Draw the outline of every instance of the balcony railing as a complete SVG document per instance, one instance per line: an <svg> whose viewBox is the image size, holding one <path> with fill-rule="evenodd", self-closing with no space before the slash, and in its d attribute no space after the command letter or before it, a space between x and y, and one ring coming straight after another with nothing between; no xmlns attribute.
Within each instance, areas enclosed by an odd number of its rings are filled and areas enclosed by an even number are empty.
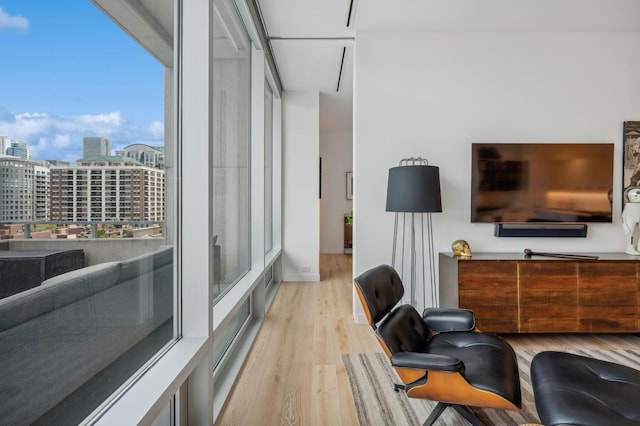
<svg viewBox="0 0 640 426"><path fill-rule="evenodd" d="M32 233L41 232L39 228L52 230L52 239L57 238L57 235L70 235L68 231L78 232L77 236L80 238L104 238L104 234L99 231L109 232L110 236L119 231L122 236L140 234L140 230L147 229L150 231L147 235L157 237L163 237L164 221L152 221L128 220L122 221L116 220L110 221L93 220L89 221L0 221L0 240L5 239L12 239L12 237L3 238L3 234L13 236L18 235L20 239L32 239ZM13 228L21 226L21 233L19 228L16 233L12 233ZM9 232L3 233L3 228ZM51 225L55 225L55 229L51 228ZM42 238L39 234L36 238ZM81 232L76 231L81 228Z"/></svg>

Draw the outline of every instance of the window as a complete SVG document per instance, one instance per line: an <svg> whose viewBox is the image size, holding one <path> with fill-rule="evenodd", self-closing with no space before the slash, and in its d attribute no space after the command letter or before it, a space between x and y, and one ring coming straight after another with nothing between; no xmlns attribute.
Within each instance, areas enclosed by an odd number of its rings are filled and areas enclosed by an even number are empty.
<svg viewBox="0 0 640 426"><path fill-rule="evenodd" d="M264 178L265 184L264 192L265 200L265 254L270 252L273 247L273 92L270 86L269 81L265 79L265 103L264 132L265 174Z"/></svg>
<svg viewBox="0 0 640 426"><path fill-rule="evenodd" d="M103 148L127 152L116 137L111 138L111 149L102 131L112 124L124 124L131 136L142 128L164 145L156 160L166 174L164 180L149 170L149 158L128 152L127 159L144 159L142 169L130 168L121 159L120 167L92 173L98 167L109 167L109 159L95 159L75 168L60 161L51 161L50 182L57 185L50 198L50 211L61 215L61 221L78 221L77 214L115 212L130 215L156 211L163 216L160 235L139 238L119 236L101 240L90 239L99 227L88 223L56 225L55 233L64 231L68 236L46 243L89 250L90 270L104 272L107 277L127 280L137 290L106 299L99 280L85 280L85 289L93 296L77 311L83 314L68 321L74 310L66 310L67 317L44 323L54 331L49 340L47 334L27 333L17 345L8 344L2 329L0 335L1 358L24 348L42 357L41 362L0 363L0 394L11 396L0 402L0 412L14 416L2 420L11 423L78 423L84 414L74 411L75 397L92 401L80 408L86 412L107 400L84 421L96 425L129 424L167 424L187 417L205 425L214 422L261 322L276 285L265 288L264 281L279 283L282 263L272 249L266 270L261 270L259 254L267 248L261 237L251 240L250 224L258 228L253 237L263 236L261 227L273 221L273 246L279 245L279 148L279 123L275 123L273 150L273 217L269 221L261 214L250 221L250 192L267 190L260 170L258 186L250 188L249 159L251 119L262 121L264 116L250 117L250 87L266 77L257 66L251 76L250 57L257 58L260 51L252 46L239 16L250 22L247 3L234 0L207 1L165 0L71 0L63 5L44 5L35 0L4 0L0 13L22 33L1 33L0 54L17 59L19 73L8 67L0 68L0 134L16 128L17 120L5 111L21 111L19 101L38 100L43 116L31 114L20 117L40 121L56 103L46 99L61 86L56 79L65 73L54 70L58 60L71 49L58 43L41 54L17 43L7 46L4 41L42 29L42 19L64 30L64 40L90 47L90 53L72 52L76 67L86 66L76 83L93 82L86 92L72 88L65 91L72 107L86 108L87 97L96 102L98 112L114 103L120 105L142 103L149 114L161 117L144 129L123 107L115 116L89 111L83 116L103 125L99 130L54 140L60 154L80 159L84 136L94 137ZM55 375L56 383L73 388L70 377L80 370L130 336L141 338L128 352L137 354L138 364L125 362L134 357L119 356L103 372L78 385L91 397L76 392L39 412L29 413L25 404L62 393L41 380ZM22 174L26 160L21 160L4 169L0 167L0 175L13 181L0 189L2 207L15 210L38 197L26 192L17 180L37 175L38 167ZM18 77L30 78L39 96L26 96L13 90ZM168 312L170 317L151 333L140 332L139 325L156 324L150 317L156 312ZM144 74L146 81L128 84L135 73L117 73L120 64ZM98 225L110 237L126 220L112 220ZM83 12L118 22L103 21L113 33L105 34L97 22L77 14ZM84 387L106 382L127 389L114 398L109 389ZM149 268L164 267L158 274L169 278L159 290ZM11 227L26 235L22 243L38 248L42 240L29 240L23 223ZM37 307L21 296L23 312L8 318L23 319L25 311ZM19 61L40 61L42 56L50 65L24 68ZM103 316L107 306L126 309L126 314ZM13 380L10 369L29 371L31 376ZM143 62L125 61L132 46ZM112 88L113 93L88 96L102 86ZM253 107L262 102L263 90L254 93ZM172 293L179 295L180 309L173 311ZM115 42L119 47L113 51L102 47L101 42ZM105 192L105 210L93 198ZM103 336L110 336L112 345L95 345ZM84 343L94 345L87 353L73 345ZM90 357L79 364L73 357L78 353ZM11 46L29 54L8 55ZM274 99L274 115L280 117L279 99ZM38 151L53 141L39 138ZM155 187L129 188L143 182L154 183ZM48 120L71 117L69 112L59 113ZM160 399L174 393L175 405ZM215 317L210 296L218 296ZM175 270L179 281L174 284L168 268ZM127 332L109 332L108 326L120 327ZM57 130L76 128L68 121ZM60 341L68 347L65 352L54 345ZM16 242L1 240L0 249ZM235 284L240 292L224 293ZM258 39L255 28L250 30L254 43ZM215 381L214 397L206 398ZM111 87L109 76L122 86ZM262 170L262 157L253 165ZM249 253L258 253L253 265ZM31 47L47 40L41 36ZM164 197L153 191L165 189ZM160 204L144 205L147 199ZM140 229L131 224L132 234ZM5 103L19 105L5 109ZM15 367L28 363L29 369ZM31 136L24 142L34 144ZM26 413L32 417L15 418Z"/></svg>
<svg viewBox="0 0 640 426"><path fill-rule="evenodd" d="M215 369L231 346L234 340L250 317L251 313L251 299L247 298L239 307L236 313L228 320L228 324L221 332L216 335L213 346L213 364Z"/></svg>
<svg viewBox="0 0 640 426"><path fill-rule="evenodd" d="M108 179L117 172L152 176L166 189L164 168L138 164L123 164L114 151L141 140L163 151L173 143L172 135L165 135L165 75L170 82L172 66L134 40L146 37L123 30L111 21L112 11L104 13L89 1L42 2L35 0L5 0L0 7L3 18L0 56L11 59L11 66L0 68L0 139L23 144L19 160L11 161L12 179L0 178L0 215L0 233L10 236L0 253L28 250L38 253L22 261L25 268L11 268L13 276L1 268L8 263L0 260L0 287L10 292L0 294L0 385L2 422L9 424L77 424L109 400L117 389L127 383L176 337L174 322L173 235L163 235L167 196L151 187L149 181L140 177L135 183ZM88 156L83 152L85 139L98 145L100 160L77 166L76 161ZM155 194L140 201L136 211L123 194L130 191ZM0 175L9 174L9 164L0 161ZM173 17L168 13L167 35L173 33ZM136 13L147 16L140 1ZM168 154L166 161L173 165L174 158ZM98 232L110 239L97 240ZM34 219L36 224L22 225Z"/></svg>
<svg viewBox="0 0 640 426"><path fill-rule="evenodd" d="M213 186L213 194L214 264L214 300L218 300L224 294L250 269L250 190L250 115L251 43L232 0L215 0L214 5L214 36L215 42L213 50L213 113L212 121L213 135Z"/></svg>

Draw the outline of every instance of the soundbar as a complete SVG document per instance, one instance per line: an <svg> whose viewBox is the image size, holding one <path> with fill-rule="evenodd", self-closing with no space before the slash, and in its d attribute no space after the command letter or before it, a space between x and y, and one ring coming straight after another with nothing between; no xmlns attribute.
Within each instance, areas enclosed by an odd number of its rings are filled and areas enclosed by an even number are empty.
<svg viewBox="0 0 640 426"><path fill-rule="evenodd" d="M585 238L587 235L587 224L502 224L496 223L494 230L494 236L499 237L548 237L571 238Z"/></svg>

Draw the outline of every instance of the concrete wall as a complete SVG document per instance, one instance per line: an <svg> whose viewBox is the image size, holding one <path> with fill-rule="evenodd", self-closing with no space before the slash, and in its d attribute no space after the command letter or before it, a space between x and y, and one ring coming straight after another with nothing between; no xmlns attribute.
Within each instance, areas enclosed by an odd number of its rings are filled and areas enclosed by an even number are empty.
<svg viewBox="0 0 640 426"><path fill-rule="evenodd" d="M86 266L107 262L127 260L137 256L157 250L160 246L166 244L165 238L143 238L113 239L107 238L105 239L49 239L7 240L8 244L8 249L15 250L51 250L80 249L84 250ZM3 241L0 245L0 249L2 249Z"/></svg>

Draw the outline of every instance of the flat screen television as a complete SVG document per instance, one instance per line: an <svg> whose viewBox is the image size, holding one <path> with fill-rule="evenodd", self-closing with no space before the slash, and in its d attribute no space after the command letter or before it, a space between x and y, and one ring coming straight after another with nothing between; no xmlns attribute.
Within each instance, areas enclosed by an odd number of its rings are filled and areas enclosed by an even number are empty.
<svg viewBox="0 0 640 426"><path fill-rule="evenodd" d="M612 201L614 145L599 143L472 143L471 201L471 223L494 223L517 224L537 222L550 223L579 223L612 222Z"/></svg>

